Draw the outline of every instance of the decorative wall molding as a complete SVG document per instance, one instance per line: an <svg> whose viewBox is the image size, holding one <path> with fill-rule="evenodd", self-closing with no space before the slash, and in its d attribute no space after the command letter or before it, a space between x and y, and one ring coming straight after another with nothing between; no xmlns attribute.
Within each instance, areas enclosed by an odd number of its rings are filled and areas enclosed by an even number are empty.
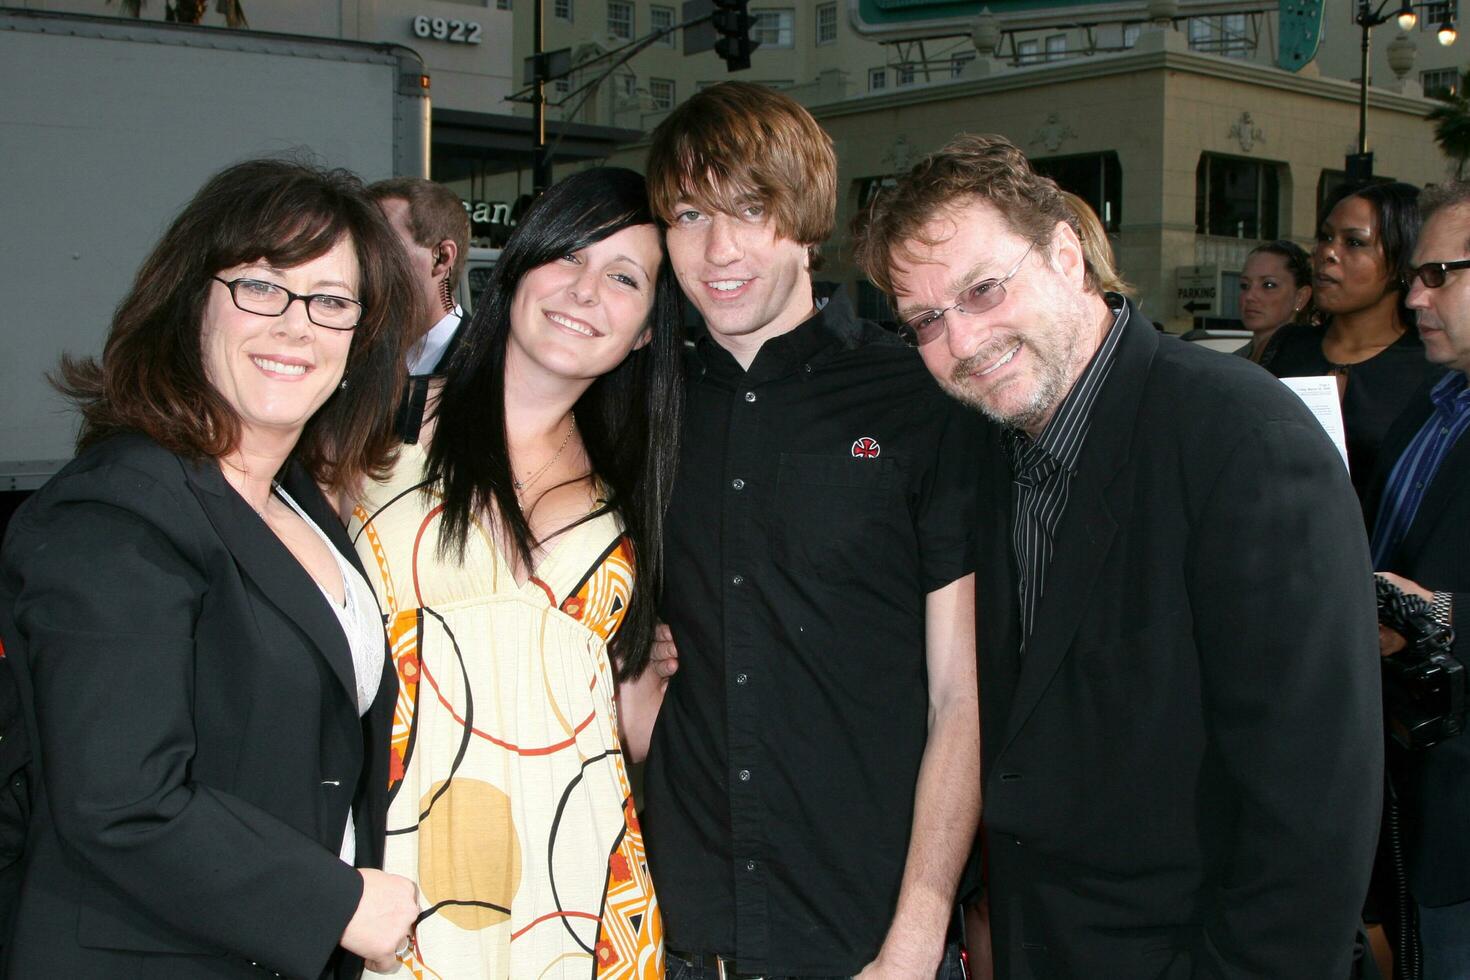
<svg viewBox="0 0 1470 980"><path fill-rule="evenodd" d="M1045 124L1037 129L1027 145L1034 146L1040 143L1046 151L1054 153L1059 149L1066 139L1077 139L1077 134L1066 124L1061 121L1059 112L1051 112L1046 116Z"/></svg>
<svg viewBox="0 0 1470 980"><path fill-rule="evenodd" d="M1249 111L1243 111L1238 120L1231 125L1227 133L1228 137L1237 141L1242 151L1249 154L1257 143L1263 143L1267 142L1264 131L1256 126Z"/></svg>
<svg viewBox="0 0 1470 980"><path fill-rule="evenodd" d="M913 145L908 142L905 134L901 133L897 135L887 153L881 158L881 162L888 167L888 172L897 174L908 171L913 164L917 153Z"/></svg>

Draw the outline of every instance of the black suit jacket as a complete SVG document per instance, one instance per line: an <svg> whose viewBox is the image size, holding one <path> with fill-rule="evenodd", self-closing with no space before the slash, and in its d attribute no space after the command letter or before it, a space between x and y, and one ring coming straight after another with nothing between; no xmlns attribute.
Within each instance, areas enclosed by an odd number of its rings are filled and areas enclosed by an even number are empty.
<svg viewBox="0 0 1470 980"><path fill-rule="evenodd" d="M1437 906L1470 901L1470 735L1461 735L1418 753L1394 753L1389 762L1402 787L1410 890L1421 904ZM1449 452L1426 490L1412 525L1382 570L1397 573L1429 589L1453 593L1452 622L1458 632L1452 654L1470 669L1470 438L1463 434ZM1379 509L1390 470L1433 411L1428 393L1437 376L1425 384L1387 434L1369 503Z"/></svg>
<svg viewBox="0 0 1470 980"><path fill-rule="evenodd" d="M343 632L314 582L225 479L214 461L187 462L139 435L111 439L83 453L17 511L0 556L0 634L15 675L32 747L33 804L21 898L7 964L13 977L227 977L353 975L361 966L337 951L337 943L361 896L361 877L338 858L350 806L355 805L359 864L377 864L381 857L389 723L397 688L389 663L367 720L358 716L353 664ZM346 555L357 559L338 519L304 471L288 463L281 484Z"/></svg>
<svg viewBox="0 0 1470 980"><path fill-rule="evenodd" d="M444 375L460 346L467 324L468 314L461 320L432 371L426 374L408 376L401 401L395 417L395 430L402 441L408 444L415 444L424 419L430 385L433 380Z"/></svg>
<svg viewBox="0 0 1470 980"><path fill-rule="evenodd" d="M1373 589L1358 504L1341 460L1301 402L1257 366L1160 335L1134 311L1092 415L1031 637L1020 654L1011 523L1010 469L997 431L989 434L981 489L977 615L983 738L984 821L989 833L989 895L999 978L1332 978L1346 977L1376 838L1382 779L1381 715Z"/></svg>

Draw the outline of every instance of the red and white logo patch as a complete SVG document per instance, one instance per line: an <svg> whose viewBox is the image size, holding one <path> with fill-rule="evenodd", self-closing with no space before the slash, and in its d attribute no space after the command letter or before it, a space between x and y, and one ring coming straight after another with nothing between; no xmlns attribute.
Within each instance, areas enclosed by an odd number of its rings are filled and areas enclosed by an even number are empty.
<svg viewBox="0 0 1470 980"><path fill-rule="evenodd" d="M859 438L852 444L851 451L852 456L856 458L877 458L880 454L881 448L878 442L871 437L864 436Z"/></svg>

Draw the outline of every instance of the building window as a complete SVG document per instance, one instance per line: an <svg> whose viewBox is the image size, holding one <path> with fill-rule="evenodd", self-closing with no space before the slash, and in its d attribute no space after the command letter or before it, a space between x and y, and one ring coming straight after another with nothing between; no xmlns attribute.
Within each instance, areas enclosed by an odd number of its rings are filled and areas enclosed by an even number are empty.
<svg viewBox="0 0 1470 980"><path fill-rule="evenodd" d="M1141 25L1132 24L1124 26L1122 42L1123 48L1130 49L1135 46L1141 34Z"/></svg>
<svg viewBox="0 0 1470 980"><path fill-rule="evenodd" d="M1421 5L1415 4L1420 10L1418 25L1421 31L1437 32L1448 17L1453 22L1458 22L1458 0L1429 0Z"/></svg>
<svg viewBox="0 0 1470 980"><path fill-rule="evenodd" d="M630 73L615 75L615 90L619 96L626 100L632 100L636 98L637 91L636 86L636 76Z"/></svg>
<svg viewBox="0 0 1470 980"><path fill-rule="evenodd" d="M1323 169L1319 175L1316 198L1316 225L1319 226L1331 209L1342 198L1350 184L1356 187L1361 186L1361 181L1350 181L1345 171L1336 169ZM1395 183L1395 177L1376 174L1368 181L1373 184Z"/></svg>
<svg viewBox="0 0 1470 980"><path fill-rule="evenodd" d="M748 36L765 48L792 48L794 44L794 11L790 9L775 9L771 10L751 11L753 22Z"/></svg>
<svg viewBox="0 0 1470 980"><path fill-rule="evenodd" d="M571 22L573 19L573 0L553 0L552 11L554 17Z"/></svg>
<svg viewBox="0 0 1470 980"><path fill-rule="evenodd" d="M1046 36L1045 43L1045 61L1052 61L1065 59L1067 48L1067 39L1065 34Z"/></svg>
<svg viewBox="0 0 1470 980"><path fill-rule="evenodd" d="M896 66L896 82L898 86L906 86L914 84L916 79L916 71L914 65L910 63L904 63Z"/></svg>
<svg viewBox="0 0 1470 980"><path fill-rule="evenodd" d="M1247 34L1246 14L1220 14L1189 18L1188 24L1189 47L1193 50L1236 58L1248 58L1252 52L1253 44Z"/></svg>
<svg viewBox="0 0 1470 980"><path fill-rule="evenodd" d="M1278 237L1279 199L1279 165L1255 160L1203 153L1197 168L1196 183L1196 233L1247 239L1274 239Z"/></svg>
<svg viewBox="0 0 1470 980"><path fill-rule="evenodd" d="M1460 74L1456 67L1423 71L1420 74L1424 97L1431 98L1448 99L1458 94L1460 86Z"/></svg>
<svg viewBox="0 0 1470 980"><path fill-rule="evenodd" d="M833 2L819 4L816 9L815 43L820 46L835 43L837 34L837 4Z"/></svg>
<svg viewBox="0 0 1470 980"><path fill-rule="evenodd" d="M656 5L649 8L650 27L654 32L667 30L674 26L674 8ZM656 43L663 46L675 47L675 32L671 31L663 35Z"/></svg>
<svg viewBox="0 0 1470 980"><path fill-rule="evenodd" d="M887 68L871 68L868 73L868 90L871 92L885 90L887 87Z"/></svg>
<svg viewBox="0 0 1470 980"><path fill-rule="evenodd" d="M634 10L632 0L609 0L607 7L607 31L614 38L622 40L631 40L634 34Z"/></svg>
<svg viewBox="0 0 1470 980"><path fill-rule="evenodd" d="M1118 232L1121 221L1121 167L1117 152L1107 152L1031 159L1031 163L1035 171L1056 181L1059 187L1080 197L1092 207L1108 232Z"/></svg>
<svg viewBox="0 0 1470 980"><path fill-rule="evenodd" d="M950 78L958 78L963 75L965 67L975 60L976 56L974 52L953 55L950 64Z"/></svg>
<svg viewBox="0 0 1470 980"><path fill-rule="evenodd" d="M1039 40L1034 39L1015 41L1016 63L1022 65L1036 63L1041 57Z"/></svg>
<svg viewBox="0 0 1470 980"><path fill-rule="evenodd" d="M869 210L879 195L896 187L897 181L894 175L879 176L859 179L854 182L857 193L858 206L862 210Z"/></svg>
<svg viewBox="0 0 1470 980"><path fill-rule="evenodd" d="M513 9L512 0L496 0L496 9L508 11Z"/></svg>
<svg viewBox="0 0 1470 980"><path fill-rule="evenodd" d="M669 79L649 78L649 89L652 108L656 111L668 111L674 107L675 97L675 82Z"/></svg>
<svg viewBox="0 0 1470 980"><path fill-rule="evenodd" d="M1229 322L1229 327L1239 329L1244 327L1240 322L1240 309L1239 305L1241 273L1222 270L1220 274L1218 297L1218 313L1212 317L1202 318L1214 321L1222 320Z"/></svg>

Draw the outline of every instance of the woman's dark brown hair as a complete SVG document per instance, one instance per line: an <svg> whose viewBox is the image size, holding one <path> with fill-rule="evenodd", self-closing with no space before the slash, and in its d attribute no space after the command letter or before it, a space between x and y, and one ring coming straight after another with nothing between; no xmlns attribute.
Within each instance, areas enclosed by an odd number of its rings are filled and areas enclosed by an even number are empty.
<svg viewBox="0 0 1470 980"><path fill-rule="evenodd" d="M234 266L261 261L285 270L323 255L345 237L352 243L359 266L362 319L354 330L345 373L346 381L308 421L292 454L319 483L335 488L348 488L362 476L380 476L392 460L395 444L392 422L402 383L402 364L413 300L412 274L394 232L355 174L267 158L236 164L213 177L179 214L142 265L128 294L116 309L101 360L63 357L56 386L76 403L84 419L77 440L78 452L120 431L140 431L171 451L190 457L222 457L236 449L240 432L237 414L208 380L201 355L201 326L214 275Z"/></svg>

